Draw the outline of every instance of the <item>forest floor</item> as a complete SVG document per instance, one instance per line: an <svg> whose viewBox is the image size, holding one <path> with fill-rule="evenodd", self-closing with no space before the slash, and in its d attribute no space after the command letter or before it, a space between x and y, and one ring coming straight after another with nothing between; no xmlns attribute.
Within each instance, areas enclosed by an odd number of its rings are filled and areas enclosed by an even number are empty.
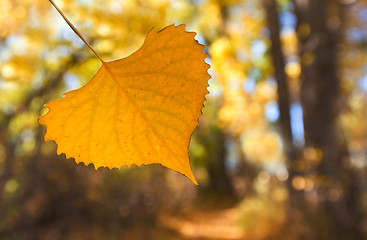
<svg viewBox="0 0 367 240"><path fill-rule="evenodd" d="M160 225L175 233L181 237L178 238L173 238L179 240L184 239L207 240L235 240L244 239L244 233L239 224L239 212L235 204L227 202L209 202L205 201L200 204L194 204L195 207L185 210L176 215L168 214L163 214L160 218Z"/></svg>
<svg viewBox="0 0 367 240"><path fill-rule="evenodd" d="M235 208L229 208L212 211L214 210L209 210L197 209L191 213L187 213L183 215L177 216L172 216L166 215L161 218L162 225L182 236L182 239L189 239L228 240L232 240L243 239L243 232L238 225L237 220L237 212Z"/></svg>

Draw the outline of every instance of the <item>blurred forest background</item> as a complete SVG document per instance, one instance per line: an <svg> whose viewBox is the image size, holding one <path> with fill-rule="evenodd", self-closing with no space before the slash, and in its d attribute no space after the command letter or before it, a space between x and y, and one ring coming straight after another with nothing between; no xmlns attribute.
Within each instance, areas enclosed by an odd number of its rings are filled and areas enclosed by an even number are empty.
<svg viewBox="0 0 367 240"><path fill-rule="evenodd" d="M55 142L43 142L44 126L38 126L37 119L46 110L41 108L44 103L61 97L63 92L83 86L101 66L99 62L46 0L0 0L0 239L209 239L367 239L367 0L94 0L56 0L59 6L105 60L112 60L127 56L139 48L150 28L159 30L167 25L185 23L187 31L197 31L197 41L207 46L209 71L212 77L200 124L194 132L190 147L191 164L199 184L198 188L182 175L157 165L116 169L111 170L78 164L62 155L57 157Z"/></svg>

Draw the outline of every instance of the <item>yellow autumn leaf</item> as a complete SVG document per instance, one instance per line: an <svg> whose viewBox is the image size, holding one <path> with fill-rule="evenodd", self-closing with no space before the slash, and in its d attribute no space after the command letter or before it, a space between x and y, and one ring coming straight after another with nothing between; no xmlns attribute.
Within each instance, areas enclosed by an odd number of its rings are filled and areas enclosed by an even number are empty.
<svg viewBox="0 0 367 240"><path fill-rule="evenodd" d="M84 86L79 89L64 93L65 97L49 103L44 106L50 110L39 119L39 123L47 126L45 141L53 140L58 144L57 154L65 153L67 158L74 158L77 163L83 162L87 165L93 163L96 168L100 167L119 168L124 165L137 165L157 163L181 173L197 184L191 170L189 161L188 148L192 132L197 124L207 92L208 81L210 77L207 72L209 66L204 61L207 55L203 53L203 47L194 39L195 33L185 31L185 25L175 26L171 25L158 32L150 31L143 45L139 50L127 57L115 61L107 62L101 61L102 65L93 78Z"/></svg>

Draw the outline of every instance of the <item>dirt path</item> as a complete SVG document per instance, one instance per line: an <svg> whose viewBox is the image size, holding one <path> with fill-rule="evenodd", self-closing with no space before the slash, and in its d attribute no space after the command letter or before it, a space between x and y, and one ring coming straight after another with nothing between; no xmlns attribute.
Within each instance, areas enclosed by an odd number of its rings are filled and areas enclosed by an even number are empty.
<svg viewBox="0 0 367 240"><path fill-rule="evenodd" d="M161 218L162 225L178 233L185 239L226 240L235 240L244 239L244 234L238 223L238 211L235 207L219 208L207 208L196 208L178 216L168 215L163 215Z"/></svg>

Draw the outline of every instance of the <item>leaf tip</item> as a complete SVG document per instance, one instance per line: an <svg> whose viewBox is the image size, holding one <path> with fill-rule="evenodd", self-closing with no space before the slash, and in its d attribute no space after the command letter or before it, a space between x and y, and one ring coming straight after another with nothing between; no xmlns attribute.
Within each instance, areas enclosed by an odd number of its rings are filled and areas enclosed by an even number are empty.
<svg viewBox="0 0 367 240"><path fill-rule="evenodd" d="M185 176L193 183L197 186L198 186L198 184L190 168L190 173L186 174L183 175Z"/></svg>

